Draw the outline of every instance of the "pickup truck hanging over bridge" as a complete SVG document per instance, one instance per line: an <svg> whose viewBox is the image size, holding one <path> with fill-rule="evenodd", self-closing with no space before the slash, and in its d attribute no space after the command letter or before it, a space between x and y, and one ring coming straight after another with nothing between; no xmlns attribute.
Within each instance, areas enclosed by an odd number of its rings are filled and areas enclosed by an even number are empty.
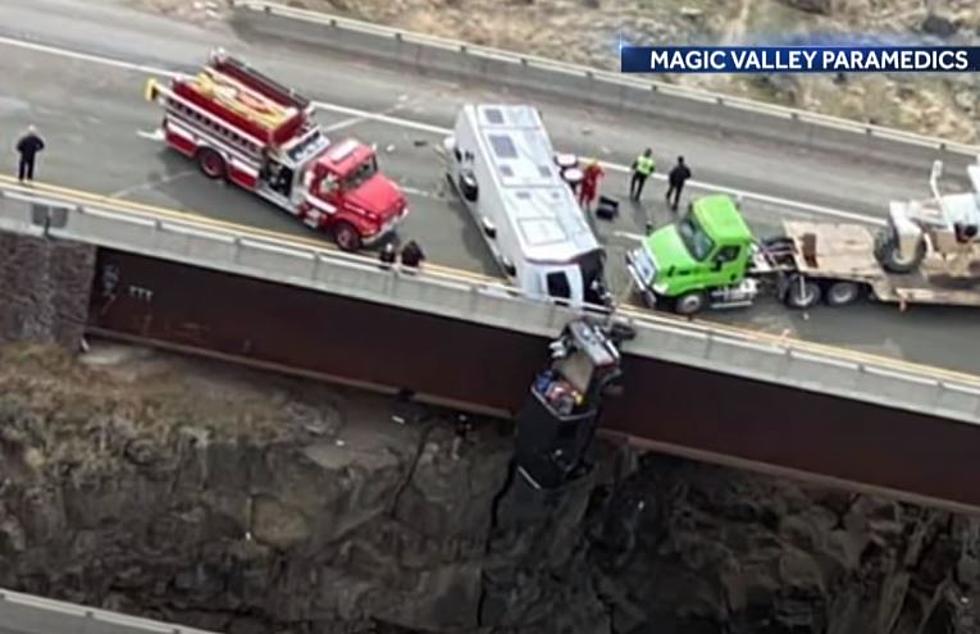
<svg viewBox="0 0 980 634"><path fill-rule="evenodd" d="M291 213L312 229L331 233L339 247L351 252L382 239L408 214L406 198L396 185L378 171L376 151L352 138L331 144L314 119L312 102L218 49L197 76L175 78L167 87L152 78L147 84L145 97L166 109L161 128L166 144L199 163L202 173L211 178L228 180Z"/></svg>
<svg viewBox="0 0 980 634"><path fill-rule="evenodd" d="M694 314L707 307L749 306L764 288L770 290L790 308L807 309L823 300L830 306L848 305L867 295L879 301L898 303L903 310L911 303L980 306L980 160L967 168L974 192L942 196L938 187L943 163L935 162L930 180L933 198L923 201L892 202L887 226L875 234L866 225L793 221L783 221L784 235L757 242L733 200L723 195L710 195L694 201L680 223L661 228L644 238L642 246L627 253L626 265L647 306L665 304L680 314Z"/></svg>

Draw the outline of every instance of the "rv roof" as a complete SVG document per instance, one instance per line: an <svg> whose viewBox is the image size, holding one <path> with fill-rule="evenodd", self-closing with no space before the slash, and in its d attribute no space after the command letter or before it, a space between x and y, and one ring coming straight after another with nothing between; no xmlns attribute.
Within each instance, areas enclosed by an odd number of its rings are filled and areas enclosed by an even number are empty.
<svg viewBox="0 0 980 634"><path fill-rule="evenodd" d="M553 160L554 150L536 108L523 105L477 105L464 109L479 137L510 219L514 225L527 258L539 261L566 262L580 254L600 248L568 186L562 178Z"/></svg>

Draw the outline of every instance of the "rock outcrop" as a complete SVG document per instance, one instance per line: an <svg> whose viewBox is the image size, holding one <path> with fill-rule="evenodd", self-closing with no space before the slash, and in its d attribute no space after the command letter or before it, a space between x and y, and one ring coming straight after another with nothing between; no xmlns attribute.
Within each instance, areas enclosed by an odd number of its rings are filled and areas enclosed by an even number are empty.
<svg viewBox="0 0 980 634"><path fill-rule="evenodd" d="M530 634L683 633L967 634L977 631L976 602L980 597L980 522L975 519L835 490L830 491L602 444L594 472L561 495L541 495L509 471L511 436L506 424L480 419L467 434L450 413L421 407L399 412L399 425L386 398L154 355L102 349L83 366L62 353L19 345L0 351L0 586L174 620L217 631L302 633L433 632Z"/></svg>
<svg viewBox="0 0 980 634"><path fill-rule="evenodd" d="M25 340L43 343L55 343L75 349L80 342L87 314L91 281L94 273L95 247L64 241L43 239L0 231L0 289L2 293L0 304L0 343Z"/></svg>
<svg viewBox="0 0 980 634"><path fill-rule="evenodd" d="M634 621L637 613L668 631L745 633L770 632L835 634L976 632L980 577L977 573L980 520L882 499L820 488L650 454L642 458L639 469L613 492L614 505L644 509L615 515L619 534L629 536L629 556L614 547L613 558L594 552L595 567L622 591L623 603Z"/></svg>

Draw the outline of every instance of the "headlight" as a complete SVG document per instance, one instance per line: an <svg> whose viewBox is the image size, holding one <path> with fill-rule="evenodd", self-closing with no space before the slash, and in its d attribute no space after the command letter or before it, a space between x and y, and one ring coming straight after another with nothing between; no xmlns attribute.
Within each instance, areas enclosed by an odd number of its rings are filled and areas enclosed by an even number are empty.
<svg viewBox="0 0 980 634"><path fill-rule="evenodd" d="M654 292L660 295L665 295L667 291L667 285L661 282L657 282L659 283L654 283L651 287Z"/></svg>

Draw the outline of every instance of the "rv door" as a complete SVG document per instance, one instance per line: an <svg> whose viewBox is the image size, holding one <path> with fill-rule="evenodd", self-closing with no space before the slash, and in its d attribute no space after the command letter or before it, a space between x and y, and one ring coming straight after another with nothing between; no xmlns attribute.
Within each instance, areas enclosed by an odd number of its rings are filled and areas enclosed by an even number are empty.
<svg viewBox="0 0 980 634"><path fill-rule="evenodd" d="M573 303L581 303L583 299L583 288L581 276L577 267L564 267L543 272L543 286L548 296L554 299L567 301Z"/></svg>

